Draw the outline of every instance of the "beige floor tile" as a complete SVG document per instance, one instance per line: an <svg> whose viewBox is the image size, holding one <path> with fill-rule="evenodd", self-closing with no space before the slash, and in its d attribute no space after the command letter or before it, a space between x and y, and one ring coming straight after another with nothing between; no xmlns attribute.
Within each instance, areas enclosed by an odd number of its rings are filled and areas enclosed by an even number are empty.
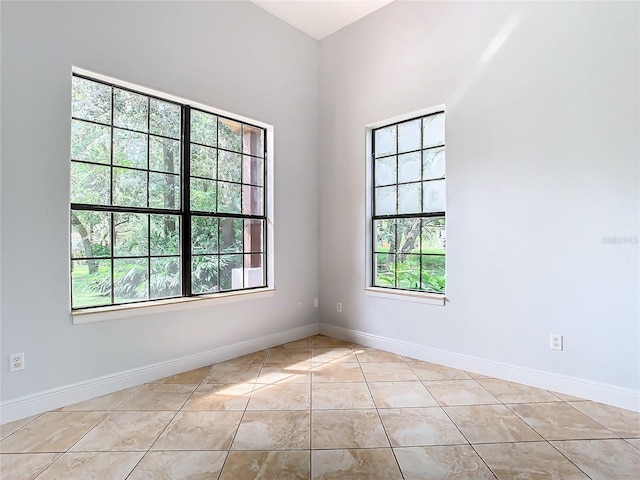
<svg viewBox="0 0 640 480"><path fill-rule="evenodd" d="M310 471L310 452L306 451L234 451L230 452L219 480L309 480Z"/></svg>
<svg viewBox="0 0 640 480"><path fill-rule="evenodd" d="M366 383L314 383L312 386L312 404L314 410L329 409L357 409L376 408Z"/></svg>
<svg viewBox="0 0 640 480"><path fill-rule="evenodd" d="M470 443L489 443L535 441L543 441L540 436L508 408L502 405L484 405L480 406L469 406L447 407L444 410L462 432Z"/></svg>
<svg viewBox="0 0 640 480"><path fill-rule="evenodd" d="M580 440L551 442L554 446L594 480L637 480L640 476L640 451L622 440L612 439L610 440Z"/></svg>
<svg viewBox="0 0 640 480"><path fill-rule="evenodd" d="M144 454L140 452L98 452L94 453L67 453L63 455L38 477L38 480L125 480Z"/></svg>
<svg viewBox="0 0 640 480"><path fill-rule="evenodd" d="M312 348L321 347L342 347L351 348L351 342L345 341L331 337L323 335L316 335L312 337Z"/></svg>
<svg viewBox="0 0 640 480"><path fill-rule="evenodd" d="M302 339L290 342L273 347L278 349L285 348L311 348L311 337L307 337Z"/></svg>
<svg viewBox="0 0 640 480"><path fill-rule="evenodd" d="M291 367L284 365L266 365L263 366L257 379L257 383L262 384L289 383L298 383L309 384L311 380L311 369L304 367L303 368Z"/></svg>
<svg viewBox="0 0 640 480"><path fill-rule="evenodd" d="M247 410L308 410L310 407L310 384L293 384L284 384L266 385L256 384L247 406Z"/></svg>
<svg viewBox="0 0 640 480"><path fill-rule="evenodd" d="M363 363L380 362L404 362L403 356L392 353L372 348L359 348L354 350L359 361Z"/></svg>
<svg viewBox="0 0 640 480"><path fill-rule="evenodd" d="M559 398L560 400L569 402L586 401L588 400L582 398L570 395L557 392L550 391L553 395Z"/></svg>
<svg viewBox="0 0 640 480"><path fill-rule="evenodd" d="M640 449L640 438L635 438L637 439L625 439L627 442L639 449Z"/></svg>
<svg viewBox="0 0 640 480"><path fill-rule="evenodd" d="M405 480L495 480L494 475L470 445L451 445L445 446L411 447L393 448Z"/></svg>
<svg viewBox="0 0 640 480"><path fill-rule="evenodd" d="M243 412L237 411L181 411L175 417L153 446L151 450L224 450L229 448L238 427Z"/></svg>
<svg viewBox="0 0 640 480"><path fill-rule="evenodd" d="M246 411L232 446L232 450L277 450L310 449L310 413L303 411Z"/></svg>
<svg viewBox="0 0 640 480"><path fill-rule="evenodd" d="M464 371L428 362L414 361L406 362L420 380L428 381L449 380L469 380L471 377Z"/></svg>
<svg viewBox="0 0 640 480"><path fill-rule="evenodd" d="M339 347L333 347L323 348L319 347L313 349L312 356L312 362L314 365L328 363L354 363L358 362L358 358L353 350L349 348Z"/></svg>
<svg viewBox="0 0 640 480"><path fill-rule="evenodd" d="M252 383L256 381L261 369L261 365L241 364L215 364L202 382L207 383L234 384L248 383Z"/></svg>
<svg viewBox="0 0 640 480"><path fill-rule="evenodd" d="M466 371L467 375L472 378L475 379L481 379L481 378L485 379L490 378L494 378L489 376L477 373L468 371Z"/></svg>
<svg viewBox="0 0 640 480"><path fill-rule="evenodd" d="M37 453L35 454L4 454L0 455L0 478L3 480L33 480L46 468L59 457L60 453Z"/></svg>
<svg viewBox="0 0 640 480"><path fill-rule="evenodd" d="M453 406L491 404L499 404L500 402L474 380L450 380L446 381L425 381L424 383L430 392L442 406Z"/></svg>
<svg viewBox="0 0 640 480"><path fill-rule="evenodd" d="M569 404L605 427L612 432L622 437L640 437L640 413L590 401L582 401L580 402L569 402Z"/></svg>
<svg viewBox="0 0 640 480"><path fill-rule="evenodd" d="M237 357L218 363L217 365L239 364L243 364L245 365L249 364L254 365L261 365L264 361L267 355L268 351L267 349Z"/></svg>
<svg viewBox="0 0 640 480"><path fill-rule="evenodd" d="M308 349L296 349L290 348L288 349L271 349L268 354L265 361L265 365L278 364L295 365L300 363L309 362L311 359L311 351Z"/></svg>
<svg viewBox="0 0 640 480"><path fill-rule="evenodd" d="M498 379L488 378L486 379L477 379L477 382L481 385L499 400L504 403L523 403L546 402L556 402L560 400L554 395L546 390Z"/></svg>
<svg viewBox="0 0 640 480"><path fill-rule="evenodd" d="M368 384L375 403L376 407L381 408L425 407L434 406L439 406L436 401L421 382L416 381L414 382L369 382Z"/></svg>
<svg viewBox="0 0 640 480"><path fill-rule="evenodd" d="M556 480L589 480L589 477L582 472L572 463L546 442L529 442L524 443L481 444L473 446L499 480L545 479Z"/></svg>
<svg viewBox="0 0 640 480"><path fill-rule="evenodd" d="M171 376L160 379L150 383L175 384L197 384L201 383L210 370L212 366L211 365L192 370Z"/></svg>
<svg viewBox="0 0 640 480"><path fill-rule="evenodd" d="M10 436L0 442L0 452L5 453L15 453L64 452L68 449L90 430L107 416L107 412L47 412L31 422Z"/></svg>
<svg viewBox="0 0 640 480"><path fill-rule="evenodd" d="M137 386L125 389L109 394L104 395L65 407L61 408L55 411L107 411L115 409L140 388L140 386Z"/></svg>
<svg viewBox="0 0 640 480"><path fill-rule="evenodd" d="M312 382L346 382L350 383L359 382L366 382L359 364L357 363L333 363L331 364L325 364L314 367L312 374Z"/></svg>
<svg viewBox="0 0 640 480"><path fill-rule="evenodd" d="M172 411L114 411L71 448L71 452L112 451L144 451L148 450L176 414Z"/></svg>
<svg viewBox="0 0 640 480"><path fill-rule="evenodd" d="M227 456L227 451L165 451L161 452L148 452L126 480L206 480L217 479Z"/></svg>
<svg viewBox="0 0 640 480"><path fill-rule="evenodd" d="M145 384L118 407L118 410L171 410L176 411L180 409L198 386L194 384Z"/></svg>
<svg viewBox="0 0 640 480"><path fill-rule="evenodd" d="M361 367L367 382L382 382L391 381L395 382L410 381L416 381L418 380L416 376L406 363L395 362L381 363L371 362L373 363L362 363Z"/></svg>
<svg viewBox="0 0 640 480"><path fill-rule="evenodd" d="M379 449L366 449L318 450L312 451L312 480L398 480L402 479L397 463L390 448Z"/></svg>
<svg viewBox="0 0 640 480"><path fill-rule="evenodd" d="M508 406L512 410L547 440L588 439L611 438L617 436L590 418L566 403L557 402L552 403L517 404Z"/></svg>
<svg viewBox="0 0 640 480"><path fill-rule="evenodd" d="M35 415L4 424L0 426L0 439L3 439L15 432L37 418L40 415Z"/></svg>
<svg viewBox="0 0 640 480"><path fill-rule="evenodd" d="M393 447L406 446L418 446L464 444L468 443L454 424L440 407L427 407L425 408L381 409L379 413L386 432Z"/></svg>
<svg viewBox="0 0 640 480"><path fill-rule="evenodd" d="M251 393L254 387L254 383L242 383L240 384L201 384L195 391L185 404L182 410L245 410Z"/></svg>
<svg viewBox="0 0 640 480"><path fill-rule="evenodd" d="M366 410L321 410L312 412L312 430L311 445L313 449L367 448L388 447L389 443L378 414L375 409Z"/></svg>

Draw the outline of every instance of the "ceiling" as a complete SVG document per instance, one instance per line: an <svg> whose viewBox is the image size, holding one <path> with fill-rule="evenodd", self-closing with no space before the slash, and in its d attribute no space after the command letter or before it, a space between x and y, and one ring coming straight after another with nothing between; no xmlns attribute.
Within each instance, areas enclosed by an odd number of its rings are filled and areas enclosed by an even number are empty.
<svg viewBox="0 0 640 480"><path fill-rule="evenodd" d="M325 37L377 10L392 2L394 0L252 0L256 5L315 39L320 40Z"/></svg>

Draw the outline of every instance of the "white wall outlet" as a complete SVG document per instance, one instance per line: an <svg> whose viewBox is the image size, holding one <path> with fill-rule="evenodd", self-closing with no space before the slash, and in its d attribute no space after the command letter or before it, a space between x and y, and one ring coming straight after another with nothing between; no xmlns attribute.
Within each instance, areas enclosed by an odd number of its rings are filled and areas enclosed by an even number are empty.
<svg viewBox="0 0 640 480"><path fill-rule="evenodd" d="M23 352L19 353L9 354L10 359L9 370L13 372L25 369L25 364L24 353Z"/></svg>
<svg viewBox="0 0 640 480"><path fill-rule="evenodd" d="M302 302L298 301L296 305L297 311L302 311Z"/></svg>
<svg viewBox="0 0 640 480"><path fill-rule="evenodd" d="M563 351L563 336L558 334L551 334L551 343L550 348L553 350Z"/></svg>
<svg viewBox="0 0 640 480"><path fill-rule="evenodd" d="M314 308L318 308L319 306L319 298L314 298L313 301L313 306Z"/></svg>
<svg viewBox="0 0 640 480"><path fill-rule="evenodd" d="M342 312L342 304L341 302L337 302L336 307L336 311L340 313Z"/></svg>

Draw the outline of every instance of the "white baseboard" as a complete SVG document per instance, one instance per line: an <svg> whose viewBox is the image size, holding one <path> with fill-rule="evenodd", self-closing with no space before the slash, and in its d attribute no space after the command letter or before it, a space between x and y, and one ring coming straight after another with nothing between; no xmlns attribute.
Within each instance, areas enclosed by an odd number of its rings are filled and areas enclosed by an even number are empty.
<svg viewBox="0 0 640 480"><path fill-rule="evenodd" d="M344 340L352 341L364 346L376 348L417 359L523 384L599 402L618 407L636 411L640 411L640 391L625 388L609 384L601 383L570 376L503 363L457 353L426 347L411 343L326 324L320 324L320 330L322 334Z"/></svg>
<svg viewBox="0 0 640 480"><path fill-rule="evenodd" d="M284 331L195 354L159 363L112 374L36 393L4 402L0 406L0 425L9 422L93 398L144 383L205 366L313 335L319 333L319 324L315 323Z"/></svg>

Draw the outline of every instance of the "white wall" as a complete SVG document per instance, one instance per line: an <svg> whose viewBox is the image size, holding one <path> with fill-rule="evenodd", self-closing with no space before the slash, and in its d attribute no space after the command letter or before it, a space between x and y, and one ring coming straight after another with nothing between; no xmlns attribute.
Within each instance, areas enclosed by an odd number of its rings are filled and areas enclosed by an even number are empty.
<svg viewBox="0 0 640 480"><path fill-rule="evenodd" d="M1 349L2 401L204 351L318 322L317 310L312 309L313 298L318 296L318 187L317 176L318 86L318 43L248 2L73 2L20 3L2 2L2 180L1 189L2 267L2 332ZM72 325L69 304L69 177L71 73L73 65L275 125L275 235L276 293L272 297L87 325ZM26 352L26 370L8 374L8 353ZM304 301L303 313L296 312L296 301Z"/></svg>
<svg viewBox="0 0 640 480"><path fill-rule="evenodd" d="M639 3L511 2L397 2L321 41L320 219L321 223L321 319L328 324L415 345L638 391L640 384L639 254L637 240L639 233ZM440 307L376 298L365 294L365 165L365 125L443 102L446 106L448 232L447 305ZM550 333L564 334L565 351L549 351ZM635 237L635 244L604 244L603 237ZM343 314L335 313L336 300L343 302Z"/></svg>

